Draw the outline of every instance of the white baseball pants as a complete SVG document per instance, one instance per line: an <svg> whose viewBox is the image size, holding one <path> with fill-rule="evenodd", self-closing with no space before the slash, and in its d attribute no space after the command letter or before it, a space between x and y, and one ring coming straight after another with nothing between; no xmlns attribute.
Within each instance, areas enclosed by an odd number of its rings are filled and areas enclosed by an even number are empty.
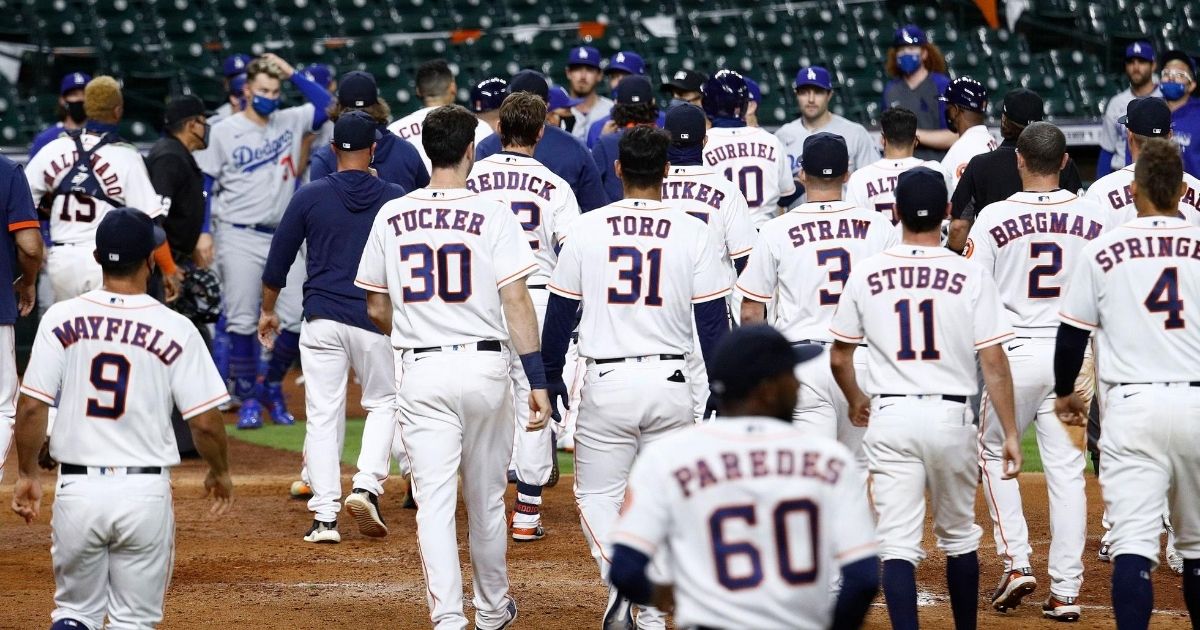
<svg viewBox="0 0 1200 630"><path fill-rule="evenodd" d="M968 404L943 400L939 397L876 397L872 400L870 419L863 443L868 462L878 520L876 527L880 542L879 555L882 560L902 559L917 565L926 555L922 546L926 505L925 494L929 491L937 546L947 555L960 555L977 550L982 531L975 523L974 503L978 476L978 462L975 447L977 434Z"/></svg>
<svg viewBox="0 0 1200 630"><path fill-rule="evenodd" d="M578 344L577 339L573 338L569 345L566 353L563 374L564 382L568 389L568 409L560 409L561 419L561 433L558 437L558 444L560 448L574 449L574 438L582 395L582 387L587 368L587 361L578 354Z"/></svg>
<svg viewBox="0 0 1200 630"><path fill-rule="evenodd" d="M18 391L18 377L15 353L14 325L0 325L0 480L3 480L4 465L11 447L14 429Z"/></svg>
<svg viewBox="0 0 1200 630"><path fill-rule="evenodd" d="M513 395L515 432L512 467L516 472L519 480L529 485L542 486L548 481L552 468L552 458L557 456L552 441L553 431L549 424L541 430L532 432L526 431L526 427L530 421L529 397L530 387L521 362L515 350L510 347L510 374L513 384ZM539 335L550 293L545 289L530 289L529 293L532 300L539 325Z"/></svg>
<svg viewBox="0 0 1200 630"><path fill-rule="evenodd" d="M432 623L437 630L464 630L468 623L463 611L462 586L455 521L459 470L467 512L476 627L496 627L504 619L509 587L506 562L508 531L504 499L514 428L509 360L505 353L476 351L460 345L457 350L419 353L403 351L403 378L399 392L402 440L412 469L412 488L418 507L416 523Z"/></svg>
<svg viewBox="0 0 1200 630"><path fill-rule="evenodd" d="M55 302L61 302L102 287L102 271L100 265L94 259L94 243L74 244L76 245L56 245L49 248L46 263L46 268L51 284Z"/></svg>
<svg viewBox="0 0 1200 630"><path fill-rule="evenodd" d="M226 330L232 334L256 335L261 303L262 275L273 235L247 229L235 228L227 224L219 224L214 236L217 264L222 282L222 306L226 321ZM307 276L304 256L302 252L288 271L287 286L281 290L276 308L283 330L299 331L302 317L303 285Z"/></svg>
<svg viewBox="0 0 1200 630"><path fill-rule="evenodd" d="M797 366L800 383L797 406L794 415L795 425L831 439L835 439L847 447L855 456L860 468L865 474L867 463L862 444L867 428L854 426L849 420L849 404L833 376L828 350L825 355ZM860 347L855 351L854 360L857 380L861 387L867 377L867 351L865 347ZM828 348L832 344L822 344ZM865 488L866 480L865 476L863 482Z"/></svg>
<svg viewBox="0 0 1200 630"><path fill-rule="evenodd" d="M1054 338L1018 338L1003 345L1011 366L1018 435L1023 435L1030 425L1034 424L1049 497L1051 539L1048 562L1052 593L1064 597L1078 597L1083 579L1082 555L1086 538L1085 458L1054 413L1053 373ZM982 398L979 448L984 494L993 523L993 531L997 552L1004 560L1006 570L1029 567L1031 550L1018 479L1003 480L1003 451L1004 433L987 393Z"/></svg>

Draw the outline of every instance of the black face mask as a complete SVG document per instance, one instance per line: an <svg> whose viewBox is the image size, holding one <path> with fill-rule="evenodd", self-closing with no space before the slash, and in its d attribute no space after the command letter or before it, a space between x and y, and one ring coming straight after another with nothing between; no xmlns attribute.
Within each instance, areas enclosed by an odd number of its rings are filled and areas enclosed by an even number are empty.
<svg viewBox="0 0 1200 630"><path fill-rule="evenodd" d="M569 133L571 133L576 123L576 116L564 116L560 118L560 122L559 124L560 128Z"/></svg>
<svg viewBox="0 0 1200 630"><path fill-rule="evenodd" d="M75 101L73 102L66 102L66 108L68 116L75 124L83 124L87 119L84 106L84 102L80 101Z"/></svg>

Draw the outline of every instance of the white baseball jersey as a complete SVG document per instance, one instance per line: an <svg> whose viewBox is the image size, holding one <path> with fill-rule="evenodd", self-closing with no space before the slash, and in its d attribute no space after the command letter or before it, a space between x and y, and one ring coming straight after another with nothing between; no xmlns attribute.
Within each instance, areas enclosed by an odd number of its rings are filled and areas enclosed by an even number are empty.
<svg viewBox="0 0 1200 630"><path fill-rule="evenodd" d="M580 208L570 185L534 158L501 152L476 162L466 183L467 189L480 195L483 199L500 201L511 209L525 232L531 250L538 264L538 270L527 279L528 284L546 284L557 262L557 252L564 240L571 222L580 215Z"/></svg>
<svg viewBox="0 0 1200 630"><path fill-rule="evenodd" d="M181 462L171 422L172 402L188 420L229 400L225 384L193 323L146 294L124 295L98 290L50 306L40 322L21 390L25 394L52 405L58 395L57 415L50 438L50 454L60 462L86 466L173 466Z"/></svg>
<svg viewBox="0 0 1200 630"><path fill-rule="evenodd" d="M1107 223L1109 229L1122 225L1136 218L1137 214L1130 185L1135 179L1134 163L1114 171L1095 181L1085 193L1084 197L1094 201L1104 208L1111 210L1115 213ZM1185 172L1182 180L1188 185L1178 204L1183 219L1194 225L1200 225L1200 180Z"/></svg>
<svg viewBox="0 0 1200 630"><path fill-rule="evenodd" d="M899 244L858 264L847 282L830 329L836 341L868 344L868 378L863 389L869 394L910 394L975 395L978 391L975 351L1003 342L1014 336L992 276L981 266L943 248Z"/></svg>
<svg viewBox="0 0 1200 630"><path fill-rule="evenodd" d="M846 187L846 199L856 206L880 212L894 224L898 223L899 219L894 210L895 196L895 189L898 177L902 173L918 166L923 166L942 173L941 165L937 162L922 160L913 156L900 159L891 159L885 158L863 166L852 172ZM953 191L947 180L948 191Z"/></svg>
<svg viewBox="0 0 1200 630"><path fill-rule="evenodd" d="M735 288L747 299L762 302L777 300L775 326L789 341L814 340L831 341L829 328L840 297L855 266L860 262L885 250L898 242L897 231L882 214L856 206L848 201L806 202L763 226L756 246Z"/></svg>
<svg viewBox="0 0 1200 630"><path fill-rule="evenodd" d="M157 194L149 178L143 158L132 145L122 142L101 146L93 156L94 162L93 173L107 196L125 205L142 211L153 218L164 215L170 203ZM53 242L67 244L89 244L94 242L95 231L104 215L116 207L102 200L82 195L55 195L50 212L50 231ZM73 138L64 136L51 141L29 160L24 170L35 204L39 203L45 195L52 194L61 180L76 162L76 147ZM92 133L83 133L80 138L85 150L92 150L102 137Z"/></svg>
<svg viewBox="0 0 1200 630"><path fill-rule="evenodd" d="M1067 286L1061 305L1061 322L1096 333L1099 379L1108 384L1195 381L1200 380L1200 366L1195 359L1200 351L1200 328L1188 321L1196 316L1192 306L1200 303L1200 229L1177 217L1140 217L1109 231L1085 246Z"/></svg>
<svg viewBox="0 0 1200 630"><path fill-rule="evenodd" d="M837 442L798 429L780 420L761 417L740 417L689 427L648 445L633 467L622 515L611 538L613 543L625 545L652 557L665 550L674 582L675 622L678 627L825 629L833 621L828 586L844 566L876 554L873 516L851 452Z"/></svg>
<svg viewBox="0 0 1200 630"><path fill-rule="evenodd" d="M722 246L726 260L732 260L749 254L757 237L745 198L736 185L723 177L718 173L702 165L687 166L672 166L662 186L662 199L664 204L683 211L704 221L713 230Z"/></svg>
<svg viewBox="0 0 1200 630"><path fill-rule="evenodd" d="M383 205L378 212L360 262L355 284L365 290L389 294L393 305L392 344L398 349L464 344L485 340L508 341L509 334L503 318L499 289L536 271L538 267L519 224L508 205L495 201L489 201L468 190L422 188Z"/></svg>
<svg viewBox="0 0 1200 630"><path fill-rule="evenodd" d="M703 222L658 200L625 199L583 214L572 226L571 236L562 250L548 289L566 298L583 301L583 314L579 329L579 355L593 359L622 358L661 354L686 354L693 351L693 317L691 305L719 298L730 292L729 278L720 259L722 248L713 231Z"/></svg>
<svg viewBox="0 0 1200 630"><path fill-rule="evenodd" d="M809 136L818 133L831 133L842 137L847 145L849 161L849 171L854 172L878 160L880 156L879 146L864 126L832 113L829 122L820 128L810 129L806 126L802 117L781 126L775 133L780 140L789 161L789 167L792 173L800 171L803 152L803 143Z"/></svg>
<svg viewBox="0 0 1200 630"><path fill-rule="evenodd" d="M970 159L978 155L997 149L998 143L985 125L980 124L969 128L962 133L958 139L954 142L941 161L941 169L947 178L949 192L951 197Z"/></svg>
<svg viewBox="0 0 1200 630"><path fill-rule="evenodd" d="M220 121L211 128L208 148L195 153L196 162L203 172L216 180L217 189L212 205L213 216L227 223L251 225L257 224L273 226L278 224L297 186L296 181L301 177L302 141L305 134L312 132L314 108L310 103L273 112L264 126L251 121L243 111Z"/></svg>
<svg viewBox="0 0 1200 630"><path fill-rule="evenodd" d="M425 107L389 124L387 130L406 140L416 148L428 172L432 173L432 166L424 148L422 142L423 123L428 114L437 107ZM482 120L477 120L477 125L475 131L475 141L476 147L484 139L493 134L492 127Z"/></svg>
<svg viewBox="0 0 1200 630"><path fill-rule="evenodd" d="M1056 337L1058 325L1059 298L1084 245L1100 235L1110 214L1093 201L1081 198L1067 190L1056 190L1051 192L1018 192L1007 199L988 205L973 224L967 241L965 255L983 266L995 278L1003 302L1018 337Z"/></svg>
<svg viewBox="0 0 1200 630"><path fill-rule="evenodd" d="M751 211L753 223L757 228L776 215L779 198L795 192L795 183L789 163L779 139L762 128L748 126L733 128L712 128L707 131L707 141L703 153L704 164L723 175L741 190Z"/></svg>

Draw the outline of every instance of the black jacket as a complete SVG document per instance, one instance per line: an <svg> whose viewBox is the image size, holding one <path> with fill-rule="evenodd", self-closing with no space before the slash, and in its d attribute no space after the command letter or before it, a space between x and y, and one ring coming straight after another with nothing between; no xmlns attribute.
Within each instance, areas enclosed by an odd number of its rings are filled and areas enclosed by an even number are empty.
<svg viewBox="0 0 1200 630"><path fill-rule="evenodd" d="M952 196L952 216L956 219L964 218L972 220L989 204L1003 200L1022 190L1022 184L1016 162L1016 140L1005 140L995 150L975 156L968 164ZM1068 160L1066 167L1061 171L1059 187L1077 193L1083 186L1074 160Z"/></svg>
<svg viewBox="0 0 1200 630"><path fill-rule="evenodd" d="M175 137L168 134L158 140L152 147L146 159L146 163L151 181L158 194L170 199L170 206L163 225L171 249L177 260L190 257L196 245L204 222L205 204L203 186L203 175L189 150Z"/></svg>

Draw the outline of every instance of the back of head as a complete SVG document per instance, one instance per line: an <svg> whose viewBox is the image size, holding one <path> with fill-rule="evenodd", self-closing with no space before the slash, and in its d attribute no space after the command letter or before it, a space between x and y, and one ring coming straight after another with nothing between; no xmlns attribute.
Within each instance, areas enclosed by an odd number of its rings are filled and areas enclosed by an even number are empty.
<svg viewBox="0 0 1200 630"><path fill-rule="evenodd" d="M120 122L120 111L123 107L123 99L120 86L113 77L105 75L93 78L84 89L84 107L87 118L100 123L109 124L116 124Z"/></svg>
<svg viewBox="0 0 1200 630"><path fill-rule="evenodd" d="M517 92L507 96L499 107L499 132L502 146L534 147L546 121L547 103L535 94L528 92Z"/></svg>
<svg viewBox="0 0 1200 630"><path fill-rule="evenodd" d="M612 109L611 116L614 123L620 127L637 124L650 124L657 121L658 109L650 81L647 77L640 75L630 75L623 78L618 85L616 101Z"/></svg>
<svg viewBox="0 0 1200 630"><path fill-rule="evenodd" d="M883 137L889 145L904 146L910 145L916 140L917 118L913 111L901 107L893 107L884 111L879 118Z"/></svg>
<svg viewBox="0 0 1200 630"><path fill-rule="evenodd" d="M732 70L725 69L717 72L714 76L703 83L701 87L703 109L710 118L722 117L727 118L744 118L750 98L749 89L742 75Z"/></svg>
<svg viewBox="0 0 1200 630"><path fill-rule="evenodd" d="M423 98L442 95L446 92L454 79L454 75L447 61L443 59L434 59L423 63L419 66L416 75L416 87L418 95Z"/></svg>
<svg viewBox="0 0 1200 630"><path fill-rule="evenodd" d="M460 105L445 105L432 110L424 120L422 134L422 145L434 168L453 168L461 162L468 147L474 142L475 132L478 120L470 111Z"/></svg>
<svg viewBox="0 0 1200 630"><path fill-rule="evenodd" d="M628 187L643 188L652 188L661 186L668 162L667 155L671 140L667 132L653 127L639 126L625 131L620 139L618 159L621 165L623 183Z"/></svg>
<svg viewBox="0 0 1200 630"><path fill-rule="evenodd" d="M343 75L339 81L337 95L333 102L328 107L329 120L335 123L342 114L354 111L363 111L373 118L378 125L386 125L390 120L391 112L387 102L379 96L376 82L374 76L369 73L361 71L352 71Z"/></svg>
<svg viewBox="0 0 1200 630"><path fill-rule="evenodd" d="M910 232L921 233L939 230L946 215L948 195L944 174L922 166L905 171L898 176L895 191L895 209L905 228Z"/></svg>
<svg viewBox="0 0 1200 630"><path fill-rule="evenodd" d="M1142 146L1141 151L1134 168L1134 181L1136 185L1138 198L1145 197L1155 209L1162 211L1174 210L1178 206L1183 178L1183 165L1178 146L1167 138L1147 138Z"/></svg>
<svg viewBox="0 0 1200 630"><path fill-rule="evenodd" d="M1040 175L1057 175L1061 170L1063 158L1066 152L1066 143L1065 136L1060 129L1050 123L1044 122L1032 122L1021 133L1017 141L1016 150L1023 160L1027 169L1031 172Z"/></svg>

